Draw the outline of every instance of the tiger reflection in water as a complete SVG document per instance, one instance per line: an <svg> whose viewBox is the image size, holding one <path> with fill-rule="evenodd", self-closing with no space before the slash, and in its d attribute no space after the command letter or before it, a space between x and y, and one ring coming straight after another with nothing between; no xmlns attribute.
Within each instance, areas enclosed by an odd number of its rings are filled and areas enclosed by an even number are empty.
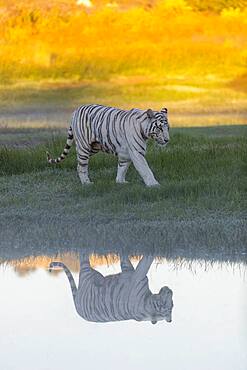
<svg viewBox="0 0 247 370"><path fill-rule="evenodd" d="M51 262L50 269L57 267L63 268L69 280L77 313L83 318L88 321L95 322L107 322L127 320L133 319L137 321L149 320L154 324L161 320L165 320L171 323L173 306L172 295L172 290L165 286L161 288L158 294L153 294L149 288L147 274L154 258L144 256L135 269L127 257L121 257L121 268L122 272L104 277L101 273L91 268L88 256L80 255L80 262L79 286L77 288L73 277L69 269L62 262Z"/></svg>

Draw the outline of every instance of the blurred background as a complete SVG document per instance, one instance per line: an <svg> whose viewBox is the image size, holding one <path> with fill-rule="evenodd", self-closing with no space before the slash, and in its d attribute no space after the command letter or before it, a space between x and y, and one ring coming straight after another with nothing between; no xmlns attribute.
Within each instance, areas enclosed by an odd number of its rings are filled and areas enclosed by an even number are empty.
<svg viewBox="0 0 247 370"><path fill-rule="evenodd" d="M97 103L127 108L135 107L159 109L164 106L168 107L172 126L206 126L211 125L246 124L247 113L247 0L119 0L113 1L91 0L0 0L0 127L66 127L72 111L77 105L85 103Z"/></svg>

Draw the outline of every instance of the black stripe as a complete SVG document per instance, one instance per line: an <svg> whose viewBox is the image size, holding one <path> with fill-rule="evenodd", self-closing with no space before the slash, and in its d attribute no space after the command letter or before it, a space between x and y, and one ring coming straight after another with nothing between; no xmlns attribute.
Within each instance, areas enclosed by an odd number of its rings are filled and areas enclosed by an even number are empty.
<svg viewBox="0 0 247 370"><path fill-rule="evenodd" d="M145 152L145 148L137 141L135 137L134 136L134 141L135 141L137 145L139 145L141 149Z"/></svg>

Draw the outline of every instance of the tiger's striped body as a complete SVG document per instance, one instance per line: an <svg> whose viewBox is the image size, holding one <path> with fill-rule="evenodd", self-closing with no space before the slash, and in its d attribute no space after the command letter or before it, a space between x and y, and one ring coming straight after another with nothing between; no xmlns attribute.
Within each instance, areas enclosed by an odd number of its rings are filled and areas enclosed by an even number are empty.
<svg viewBox="0 0 247 370"><path fill-rule="evenodd" d="M131 162L132 162L147 186L159 185L148 165L145 158L146 148L146 143L149 138L154 138L160 145L166 145L169 140L169 127L167 119L167 109L165 108L159 112L154 112L151 110L143 111L136 109L126 110L98 105L82 105L73 113L71 125L68 131L67 143L61 156L56 159L52 159L48 153L48 163L58 163L65 159L74 139L75 140L78 164L77 169L82 184L90 183L88 172L88 164L90 156L100 151L114 154L118 156L118 169L116 182L120 183L124 183L127 170Z"/></svg>
<svg viewBox="0 0 247 370"><path fill-rule="evenodd" d="M167 287L162 287L159 294L152 294L148 285L148 279L146 275L154 258L148 257L143 257L135 270L128 259L122 257L121 264L122 272L114 275L104 276L95 270L91 268L88 258L81 256L80 267L79 285L77 289L72 275L65 265L59 262L54 262L49 266L52 268L58 266L64 268L70 283L76 309L79 315L88 321L97 322L107 322L127 320L133 319L137 321L150 320L153 324L162 319L171 322L171 314L173 305L172 300L172 291Z"/></svg>

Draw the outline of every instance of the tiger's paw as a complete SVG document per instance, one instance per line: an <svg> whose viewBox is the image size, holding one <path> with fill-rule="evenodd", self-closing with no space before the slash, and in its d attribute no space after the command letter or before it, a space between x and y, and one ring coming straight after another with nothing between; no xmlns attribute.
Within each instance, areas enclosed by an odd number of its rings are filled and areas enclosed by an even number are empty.
<svg viewBox="0 0 247 370"><path fill-rule="evenodd" d="M95 183L90 181L86 181L81 183L83 184L81 185L92 185Z"/></svg>
<svg viewBox="0 0 247 370"><path fill-rule="evenodd" d="M91 181L88 177L80 176L80 180L82 185L84 186L85 185L90 185L94 183L92 182Z"/></svg>
<svg viewBox="0 0 247 370"><path fill-rule="evenodd" d="M160 185L157 181L155 182L153 182L145 185L148 187L159 187Z"/></svg>

